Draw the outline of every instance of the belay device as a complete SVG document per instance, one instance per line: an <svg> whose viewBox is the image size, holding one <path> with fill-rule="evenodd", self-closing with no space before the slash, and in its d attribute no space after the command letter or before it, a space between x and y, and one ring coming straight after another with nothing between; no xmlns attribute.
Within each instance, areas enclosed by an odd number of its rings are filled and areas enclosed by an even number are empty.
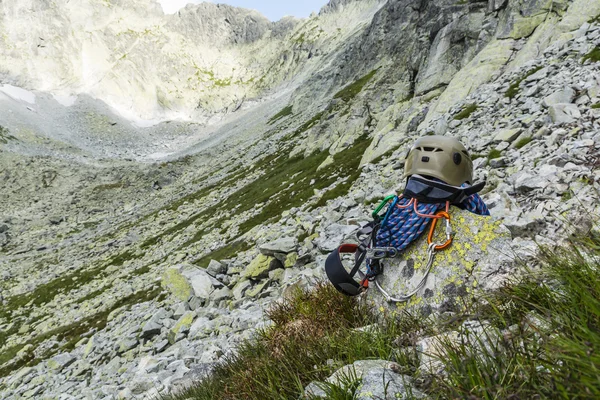
<svg viewBox="0 0 600 400"><path fill-rule="evenodd" d="M404 177L408 179L402 196L388 196L373 213L373 221L361 228L356 235L360 244L343 244L329 255L325 264L327 276L337 290L349 296L355 296L365 291L372 281L389 302L406 302L424 286L432 267L436 252L447 248L452 244L453 235L449 210L452 205L480 215L490 215L486 205L478 194L486 184L469 185L472 180L472 162L468 153L462 144L454 138L438 136L429 136L416 141L407 158ZM414 241L422 234L431 222L431 226L428 236L428 257L424 276L417 286L409 293L397 296L390 295L377 281L377 277L383 273L382 259L397 257ZM439 219L444 219L446 223L446 243L433 243L433 236ZM342 254L354 254L354 265L348 273L342 262ZM360 270L364 263L366 267L364 271ZM354 279L358 275L360 282Z"/></svg>

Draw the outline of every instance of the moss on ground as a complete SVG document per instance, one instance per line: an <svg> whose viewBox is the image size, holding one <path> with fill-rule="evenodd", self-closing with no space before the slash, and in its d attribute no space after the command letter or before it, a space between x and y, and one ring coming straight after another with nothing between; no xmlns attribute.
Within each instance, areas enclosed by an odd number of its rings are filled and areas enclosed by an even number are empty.
<svg viewBox="0 0 600 400"><path fill-rule="evenodd" d="M343 176L344 172L348 173L339 184L338 182L334 187L323 194L319 200L311 209L326 205L327 201L346 195L352 186L360 176L361 170L359 169L362 156L371 143L371 140L366 137L362 137L358 142L348 149L334 155L334 161L331 168L337 172L338 176Z"/></svg>
<svg viewBox="0 0 600 400"><path fill-rule="evenodd" d="M11 132L6 128L2 126L0 126L0 144L6 144L10 141L15 140L17 139L9 133Z"/></svg>
<svg viewBox="0 0 600 400"><path fill-rule="evenodd" d="M286 136L283 140L285 142L290 142L294 139L298 138L300 135L319 123L325 112L319 112L306 122L296 129L293 133Z"/></svg>
<svg viewBox="0 0 600 400"><path fill-rule="evenodd" d="M271 118L268 122L269 126L281 119L292 114L293 113L293 109L292 105L289 105L283 109Z"/></svg>
<svg viewBox="0 0 600 400"><path fill-rule="evenodd" d="M350 84L345 87L334 95L334 99L340 99L345 102L349 102L361 92L366 84L373 78L378 71L378 68L369 73Z"/></svg>
<svg viewBox="0 0 600 400"><path fill-rule="evenodd" d="M463 120L467 118L473 114L478 108L478 104L470 104L464 107L459 113L454 116L454 120Z"/></svg>
<svg viewBox="0 0 600 400"><path fill-rule="evenodd" d="M208 267L211 260L215 260L219 261L221 260L234 258L240 253L249 250L251 247L251 245L245 241L235 241L212 252L195 261L194 264L204 268Z"/></svg>
<svg viewBox="0 0 600 400"><path fill-rule="evenodd" d="M314 191L324 189L339 181L346 180L323 195L329 198L334 195L331 190L344 194L360 174L358 167L363 154L372 141L364 135L348 148L334 156L334 162L328 166L318 171L318 167L330 156L328 151L317 152L305 157L300 155L290 159L283 158L265 175L260 178L259 182L249 185L238 194L237 198L242 199L239 210L249 210L257 204L266 203L259 214L247 220L239 226L240 231L244 233L256 226L272 219L279 217L283 211L303 205L314 195Z"/></svg>
<svg viewBox="0 0 600 400"><path fill-rule="evenodd" d="M150 288L138 292L119 300L104 310L74 323L56 328L35 337L27 341L3 350L0 356L0 377L3 377L25 366L34 366L58 353L71 351L80 340L106 327L110 313L118 309L153 300L161 301L163 296L161 288ZM36 350L41 344L50 339L56 340L59 344L49 348L41 354L36 354ZM15 359L18 353L25 349L29 349L19 359Z"/></svg>
<svg viewBox="0 0 600 400"><path fill-rule="evenodd" d="M527 72L510 85L508 89L505 93L505 96L511 99L513 99L519 92L520 94L520 84L527 78L537 72L543 68L542 66L538 66L538 67L532 69Z"/></svg>
<svg viewBox="0 0 600 400"><path fill-rule="evenodd" d="M126 251L117 255L104 264L87 269L83 268L74 272L40 285L30 292L10 297L6 299L4 305L0 310L0 319L10 318L14 312L24 307L37 307L51 301L59 294L64 293L68 293L85 285L95 280L105 277L105 269L110 266L122 266L126 261L143 257L143 255L137 255L130 251Z"/></svg>
<svg viewBox="0 0 600 400"><path fill-rule="evenodd" d="M384 159L389 158L399 147L400 149L400 145L396 145L384 153L377 157L370 162L373 164L378 164Z"/></svg>
<svg viewBox="0 0 600 400"><path fill-rule="evenodd" d="M600 109L600 103L595 103L597 104L594 104L590 107L593 109Z"/></svg>
<svg viewBox="0 0 600 400"><path fill-rule="evenodd" d="M125 187L125 183L120 181L118 182L108 184L104 184L96 186L92 189L92 193L100 193L106 191L114 190L119 189Z"/></svg>

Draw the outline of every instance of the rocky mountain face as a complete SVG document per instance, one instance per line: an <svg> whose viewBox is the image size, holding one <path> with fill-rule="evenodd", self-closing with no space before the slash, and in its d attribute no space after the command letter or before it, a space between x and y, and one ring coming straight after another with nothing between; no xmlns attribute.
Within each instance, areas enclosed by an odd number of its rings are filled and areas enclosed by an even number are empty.
<svg viewBox="0 0 600 400"><path fill-rule="evenodd" d="M399 189L404 157L415 138L430 133L451 135L463 141L475 157L476 180L488 180L484 195L494 219L487 222L464 220L475 232L476 251L469 253L456 246L449 255L466 278L458 280L442 266L410 305L426 315L451 313L465 293L490 290L520 272L514 257L535 263L536 243L558 244L572 231L589 229L599 210L600 116L600 0L442 0L332 1L317 15L305 20L285 19L274 24L252 11L205 3L165 17L156 3L143 0L81 2L3 1L0 5L0 169L3 196L0 211L0 392L3 398L147 398L179 388L202 376L255 329L269 324L262 310L289 291L323 278L323 262L328 252L352 235L383 196ZM503 250L503 258L489 255L488 247ZM373 290L369 301L383 302ZM466 232L456 242L469 243ZM409 274L408 285L420 278Z"/></svg>

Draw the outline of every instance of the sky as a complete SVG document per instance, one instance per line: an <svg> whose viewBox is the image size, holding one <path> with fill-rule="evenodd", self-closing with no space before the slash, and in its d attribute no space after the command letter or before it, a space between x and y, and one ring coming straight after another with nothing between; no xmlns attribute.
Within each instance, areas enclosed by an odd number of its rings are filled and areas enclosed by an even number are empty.
<svg viewBox="0 0 600 400"><path fill-rule="evenodd" d="M322 6L328 3L328 0L309 0L295 1L273 0L214 0L211 2L228 4L234 6L258 10L260 12L272 21L276 21L285 16L289 15L301 18L309 16L313 11L318 12ZM189 3L197 4L203 2L202 0L159 0L165 13L174 13Z"/></svg>

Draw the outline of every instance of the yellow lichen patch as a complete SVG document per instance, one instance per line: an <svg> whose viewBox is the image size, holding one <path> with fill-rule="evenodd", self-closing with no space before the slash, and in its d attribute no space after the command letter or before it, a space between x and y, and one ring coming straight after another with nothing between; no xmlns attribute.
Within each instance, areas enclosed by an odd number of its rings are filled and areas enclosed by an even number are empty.
<svg viewBox="0 0 600 400"><path fill-rule="evenodd" d="M161 282L162 286L169 290L178 300L184 301L188 300L191 295L193 291L191 286L186 279L182 276L178 270L174 268L170 268L164 274Z"/></svg>
<svg viewBox="0 0 600 400"><path fill-rule="evenodd" d="M475 264L473 262L467 261L466 261L464 265L464 268L466 272L470 274L471 273L473 272Z"/></svg>

